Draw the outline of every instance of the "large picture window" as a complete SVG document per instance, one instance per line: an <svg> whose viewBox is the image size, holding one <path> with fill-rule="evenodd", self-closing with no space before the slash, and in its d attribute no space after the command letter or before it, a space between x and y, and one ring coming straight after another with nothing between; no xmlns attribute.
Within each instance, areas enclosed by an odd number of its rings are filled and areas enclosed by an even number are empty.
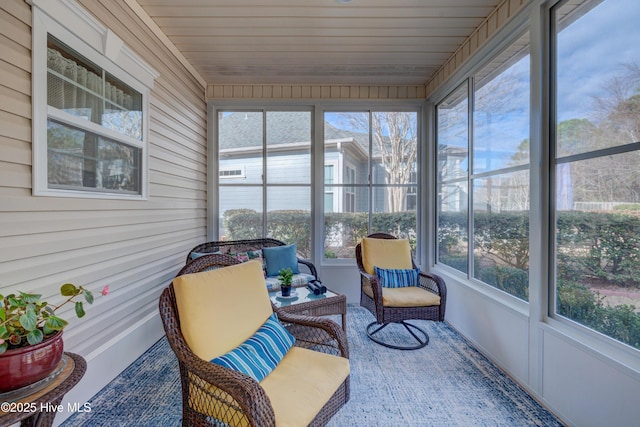
<svg viewBox="0 0 640 427"><path fill-rule="evenodd" d="M324 112L324 151L325 173L327 165L336 164L339 172L334 174L329 184L325 175L325 195L329 192L337 194L338 203L329 212L325 205L324 226L324 258L355 258L355 245L364 237L373 231L390 233L400 238L408 238L415 252L417 237L417 227L418 127L416 111L369 111Z"/></svg>
<svg viewBox="0 0 640 427"><path fill-rule="evenodd" d="M527 33L511 44L508 49L486 64L469 80L455 90L436 106L437 155L437 262L453 268L467 275L524 300L528 300L529 231L529 38Z"/></svg>
<svg viewBox="0 0 640 427"><path fill-rule="evenodd" d="M640 350L640 62L640 48L629 40L640 40L640 10L635 2L622 0L563 2L552 10L554 45L553 58L555 83L551 173L553 186L552 201L554 207L554 246L552 263L555 277L551 314L576 322Z"/></svg>
<svg viewBox="0 0 640 427"><path fill-rule="evenodd" d="M219 238L232 240L271 237L290 243L295 243L299 255L308 259L311 254L311 111L257 111L219 110L217 123L219 171L242 170L243 174L229 174L219 181L218 193L219 215ZM324 196L332 201L333 196L329 190Z"/></svg>

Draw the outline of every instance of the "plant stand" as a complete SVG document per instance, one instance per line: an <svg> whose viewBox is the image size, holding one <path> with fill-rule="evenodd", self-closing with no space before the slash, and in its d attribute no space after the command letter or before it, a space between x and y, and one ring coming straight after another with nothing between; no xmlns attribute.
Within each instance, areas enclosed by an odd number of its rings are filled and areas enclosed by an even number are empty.
<svg viewBox="0 0 640 427"><path fill-rule="evenodd" d="M0 425L5 426L20 422L23 427L29 426L46 427L52 426L55 416L59 412L68 412L69 407L60 408L64 395L76 385L84 375L86 368L86 361L79 355L72 353L64 353L62 361L66 364L62 371L43 388L30 394L10 398L12 392L0 394L0 400L3 404L0 414ZM81 405L74 410L83 410Z"/></svg>

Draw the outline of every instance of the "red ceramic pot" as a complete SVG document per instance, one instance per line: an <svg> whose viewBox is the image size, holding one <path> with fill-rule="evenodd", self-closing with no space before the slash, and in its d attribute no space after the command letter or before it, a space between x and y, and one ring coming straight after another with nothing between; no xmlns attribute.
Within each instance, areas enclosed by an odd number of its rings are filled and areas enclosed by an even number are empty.
<svg viewBox="0 0 640 427"><path fill-rule="evenodd" d="M62 330L51 337L38 344L5 351L0 357L0 392L5 392L18 389L34 383L43 379L53 372L60 361L63 353L63 349Z"/></svg>

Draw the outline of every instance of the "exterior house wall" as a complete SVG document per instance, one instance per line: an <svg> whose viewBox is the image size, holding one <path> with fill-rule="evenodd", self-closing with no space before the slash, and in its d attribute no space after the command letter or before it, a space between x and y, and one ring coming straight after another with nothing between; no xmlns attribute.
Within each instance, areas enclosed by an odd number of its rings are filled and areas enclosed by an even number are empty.
<svg viewBox="0 0 640 427"><path fill-rule="evenodd" d="M269 154L267 161L269 183L280 183L291 182L294 177L296 183L310 183L310 158L309 153L286 152L286 153ZM220 161L220 169L228 169L245 168L247 178L220 178L220 184L234 184L261 185L261 177L263 173L263 158L261 154L228 157ZM277 191L268 197L269 210L278 209L293 209L310 210L310 187L296 187L287 189L286 194L279 196ZM262 199L252 199L243 201L247 196L240 192L230 192L226 198L220 200L220 210L223 212L229 209L235 209L242 203L245 208L253 209L262 212ZM277 187L268 187L272 190Z"/></svg>
<svg viewBox="0 0 640 427"><path fill-rule="evenodd" d="M88 360L88 370L83 380L67 396L67 401L84 402L133 361L163 334L157 306L159 294L183 264L185 252L206 238L206 109L204 84L191 74L129 8L125 2L110 0L98 2L91 0L80 1L81 5L112 31L160 74L150 95L149 180L149 199L136 201L32 196L32 170L31 33L32 19L31 6L24 1L13 0L0 3L0 74L0 225L0 295L20 290L42 293L48 301L59 302L59 286L67 281L80 284L96 292L96 302L86 308L87 315L80 323L70 308L59 314L71 322L64 332L65 350L81 354ZM111 291L107 297L98 296L100 289L108 283ZM69 415L65 413L56 417L57 423Z"/></svg>

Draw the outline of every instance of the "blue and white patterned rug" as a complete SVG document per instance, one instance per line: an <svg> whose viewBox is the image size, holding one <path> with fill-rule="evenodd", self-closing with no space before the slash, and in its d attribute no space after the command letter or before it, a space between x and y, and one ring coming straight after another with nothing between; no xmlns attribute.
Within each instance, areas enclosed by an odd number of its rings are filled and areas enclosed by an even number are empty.
<svg viewBox="0 0 640 427"><path fill-rule="evenodd" d="M351 400L330 420L329 427L374 426L400 426L404 427L441 426L563 426L559 421L445 323L418 321L411 322L422 327L430 334L430 344L420 350L402 351L389 349L371 342L364 333L365 326L373 320L372 314L359 306L349 305L347 317L351 367ZM177 361L164 337L91 400L91 413L77 413L63 423L61 427L92 426L145 426L152 427L181 425L181 391Z"/></svg>

